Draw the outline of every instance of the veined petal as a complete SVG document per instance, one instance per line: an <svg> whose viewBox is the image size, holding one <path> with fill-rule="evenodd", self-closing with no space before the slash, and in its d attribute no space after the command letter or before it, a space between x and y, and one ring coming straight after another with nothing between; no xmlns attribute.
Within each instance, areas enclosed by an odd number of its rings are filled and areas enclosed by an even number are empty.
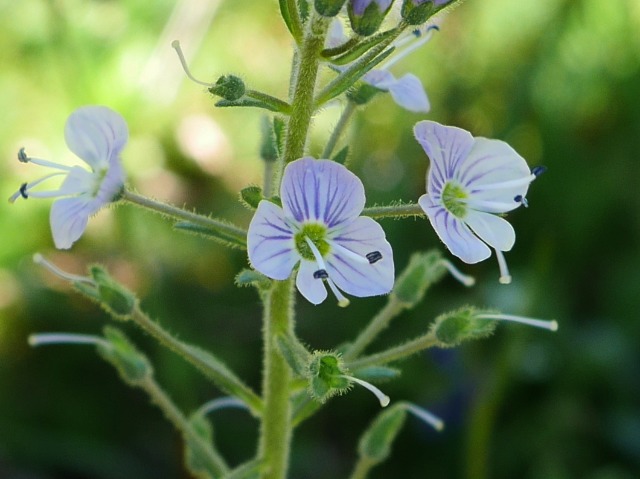
<svg viewBox="0 0 640 479"><path fill-rule="evenodd" d="M305 299L315 305L322 303L326 299L327 295L326 287L323 280L314 277L314 273L318 270L318 265L314 262L302 260L296 278L296 286Z"/></svg>
<svg viewBox="0 0 640 479"><path fill-rule="evenodd" d="M396 78L392 73L387 70L381 69L373 69L364 75L362 79L364 82L379 89L387 91L393 84L397 82Z"/></svg>
<svg viewBox="0 0 640 479"><path fill-rule="evenodd" d="M389 92L396 103L407 110L413 112L422 112L427 113L430 109L430 104L428 98L421 82L415 75L408 73L387 87Z"/></svg>
<svg viewBox="0 0 640 479"><path fill-rule="evenodd" d="M70 150L87 163L95 170L109 166L110 158L118 155L128 140L128 129L125 121L118 113L104 106L84 106L74 111L69 117L65 126L65 139Z"/></svg>
<svg viewBox="0 0 640 479"><path fill-rule="evenodd" d="M50 213L50 224L55 245L59 249L69 249L80 237L86 228L89 217L99 209L100 205L90 199L83 196L78 197L64 198L56 200L52 205Z"/></svg>
<svg viewBox="0 0 640 479"><path fill-rule="evenodd" d="M498 208L487 208L486 211L495 212L507 212L520 206L519 202L514 201L514 197L519 196L525 197L531 180L532 174L526 162L513 148L503 141L484 138L475 138L473 146L467 158L459 167L459 179L469 192L473 200L481 200L512 205L512 207Z"/></svg>
<svg viewBox="0 0 640 479"><path fill-rule="evenodd" d="M505 251L510 251L515 242L515 232L510 223L501 217L494 214L472 210L470 210L464 220L477 236L490 246L498 250Z"/></svg>
<svg viewBox="0 0 640 479"><path fill-rule="evenodd" d="M365 297L386 294L390 292L394 283L394 264L392 248L386 239L384 231L376 221L368 217L360 217L347 225L334 235L331 243L338 244L341 248L333 247L326 259L329 276L341 290L351 295L359 297ZM377 251L382 255L381 259L371 265L366 258L366 254ZM358 261L340 248L346 249L362 259Z"/></svg>
<svg viewBox="0 0 640 479"><path fill-rule="evenodd" d="M459 166L466 158L474 144L474 140L471 134L465 130L456 127L444 126L435 122L426 120L417 123L414 128L415 137L429 157L431 163L428 175L427 192L431 194L440 193L445 182L456 177Z"/></svg>
<svg viewBox="0 0 640 479"><path fill-rule="evenodd" d="M329 228L336 227L344 222L356 218L364 208L365 200L364 188L359 178L342 165L330 160L318 160L308 157L291 162L285 169L281 187L281 196L285 217L294 219L299 222L310 221L322 222Z"/></svg>
<svg viewBox="0 0 640 479"><path fill-rule="evenodd" d="M269 201L262 200L259 204L255 214L249 226L247 238L247 244L249 259L255 269L272 279L283 280L289 277L295 265L301 259L295 251L294 234L289 226L285 221L282 209Z"/></svg>
<svg viewBox="0 0 640 479"><path fill-rule="evenodd" d="M437 234L451 252L465 262L471 264L485 260L491 255L491 251L484 242L479 239L463 221L450 214L443 206L432 201L430 196L427 194L421 196L418 201L421 207L425 212L429 220Z"/></svg>

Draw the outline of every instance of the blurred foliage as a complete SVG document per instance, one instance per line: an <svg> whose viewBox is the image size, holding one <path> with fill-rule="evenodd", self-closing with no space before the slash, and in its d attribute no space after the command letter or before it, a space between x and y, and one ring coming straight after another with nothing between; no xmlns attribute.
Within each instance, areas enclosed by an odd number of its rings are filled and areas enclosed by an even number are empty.
<svg viewBox="0 0 640 479"><path fill-rule="evenodd" d="M397 73L411 70L424 80L432 103L431 119L510 142L532 165L545 164L550 170L531 187L528 207L510 215L519 238L508 258L515 281L510 287L499 286L494 261L463 268L478 278L480 285L469 291L448 278L430 292L422 305L398 319L374 348L422 331L437 314L470 302L512 313L559 319L561 329L555 334L513 326L502 327L493 338L454 350L436 351L406 361L402 378L382 386L392 398L414 401L442 416L448 426L440 435L411 419L400 434L391 459L374 471L371 477L621 479L637 477L640 466L640 197L635 192L640 166L640 4L635 0L542 0L535 2L469 0L449 14L433 41L397 66ZM159 219L127 206L100 212L71 252L54 252L48 228L48 200L0 202L0 478L95 479L183 477L180 438L140 392L128 389L90 347L54 347L29 349L26 336L39 331L100 332L108 317L29 261L37 250L65 269L79 274L98 260L142 298L145 309L182 338L213 350L257 389L260 383L260 307L255 291L233 287L233 275L247 263L244 254L172 230ZM180 39L195 76L211 82L225 72L242 76L250 87L285 97L291 46L274 1L124 0L0 1L0 107L3 114L0 149L6 170L0 179L0 193L7 198L23 182L38 176L37 168L16 162L16 152L23 145L33 156L70 162L62 132L67 115L80 104L105 104L121 112L130 125L131 139L123 155L131 184L143 193L247 225L251 215L237 202L237 190L260 179L259 143L260 111L215 108L203 88L186 80L169 42ZM414 201L423 191L427 161L410 130L422 116L404 112L383 96L357 116L352 136L353 168L365 179L369 205L399 199ZM378 411L377 402L361 389L333 400L296 432L292 478L346 477L355 459L357 439ZM329 348L352 337L385 299L356 300L344 311L329 302L318 307L298 303L300 336L315 348ZM137 331L128 331L153 360L159 380L187 412L219 394L193 370ZM254 453L257 424L240 410L215 412L212 418L218 443L233 465L249 458ZM426 220L383 222L401 268L411 252L439 244ZM318 154L340 110L330 106L316 121L311 151Z"/></svg>

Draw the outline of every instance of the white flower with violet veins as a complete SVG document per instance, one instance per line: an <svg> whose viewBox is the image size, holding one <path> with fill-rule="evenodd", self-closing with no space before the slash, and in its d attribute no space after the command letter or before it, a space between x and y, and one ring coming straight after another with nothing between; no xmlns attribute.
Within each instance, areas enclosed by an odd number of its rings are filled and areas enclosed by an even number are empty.
<svg viewBox="0 0 640 479"><path fill-rule="evenodd" d="M301 294L313 304L320 304L327 296L325 282L337 298L339 305L346 306L349 302L339 290L360 298L390 293L394 282L394 265L391 247L381 226L371 218L359 216L365 205L364 188L359 178L342 165L329 160L318 160L307 157L292 162L285 168L281 188L282 208L267 200L261 201L249 226L247 243L250 262L256 270L273 279L284 280L290 276L295 266L299 264L296 280L296 285Z"/></svg>
<svg viewBox="0 0 640 479"><path fill-rule="evenodd" d="M491 256L491 247L495 250L501 273L500 282L506 284L512 281L502 252L511 250L515 242L515 230L501 215L522 205L527 206L526 197L529 184L545 171L545 167L536 167L530 170L525 160L506 143L502 141L473 136L468 132L457 127L445 126L432 121L421 121L414 126L415 137L424 149L431 162L427 175L427 193L419 198L419 204L426 214L437 234L451 252L466 263L477 263Z"/></svg>
<svg viewBox="0 0 640 479"><path fill-rule="evenodd" d="M119 114L104 106L85 106L77 109L69 117L65 126L65 140L70 150L89 166L90 170L77 166L68 166L41 159L28 157L22 148L17 156L21 162L34 164L53 169L55 171L35 181L23 184L18 191L11 196L9 201L13 202L20 197L26 198L59 198L53 203L50 214L50 223L55 246L60 249L68 249L83 233L90 217L107 204L117 199L123 189L125 177L119 156L128 139L128 129L125 121ZM48 179L64 175L64 179L58 189L43 191L33 189Z"/></svg>

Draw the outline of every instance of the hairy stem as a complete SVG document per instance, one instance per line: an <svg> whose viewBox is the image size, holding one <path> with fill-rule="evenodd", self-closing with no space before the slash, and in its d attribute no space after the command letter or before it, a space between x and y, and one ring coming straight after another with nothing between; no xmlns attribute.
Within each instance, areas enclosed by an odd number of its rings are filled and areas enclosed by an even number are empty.
<svg viewBox="0 0 640 479"><path fill-rule="evenodd" d="M419 204L402 204L398 205L380 206L365 208L362 215L371 217L372 218L397 218L413 216L426 216Z"/></svg>
<svg viewBox="0 0 640 479"><path fill-rule="evenodd" d="M405 343L373 355L367 356L348 362L347 365L351 370L357 370L367 367L380 365L407 358L416 353L437 345L438 341L434 333L428 333L406 343Z"/></svg>

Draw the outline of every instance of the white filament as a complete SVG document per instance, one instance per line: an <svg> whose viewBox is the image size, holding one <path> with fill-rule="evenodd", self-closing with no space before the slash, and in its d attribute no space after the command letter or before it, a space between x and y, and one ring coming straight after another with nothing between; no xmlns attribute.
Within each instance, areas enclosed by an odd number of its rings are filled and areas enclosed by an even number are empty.
<svg viewBox="0 0 640 479"><path fill-rule="evenodd" d="M500 250L496 249L496 256L498 261L500 273L499 283L503 284L511 284L512 278L509 272L504 254Z"/></svg>

